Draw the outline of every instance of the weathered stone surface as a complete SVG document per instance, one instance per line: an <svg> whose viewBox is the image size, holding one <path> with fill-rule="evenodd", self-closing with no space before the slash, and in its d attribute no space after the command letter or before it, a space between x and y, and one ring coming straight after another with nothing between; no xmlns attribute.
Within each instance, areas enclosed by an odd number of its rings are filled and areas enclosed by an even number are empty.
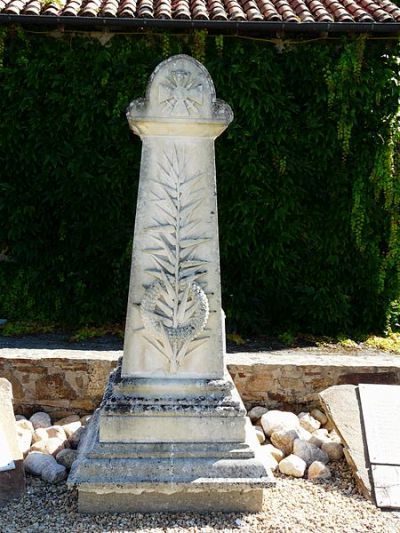
<svg viewBox="0 0 400 533"><path fill-rule="evenodd" d="M270 453L278 463L284 458L284 454L282 450L278 448L271 444L267 444L262 447L262 448L265 452Z"/></svg>
<svg viewBox="0 0 400 533"><path fill-rule="evenodd" d="M342 444L342 440L340 436L338 434L333 428L329 433L329 437L330 441L337 442L335 443Z"/></svg>
<svg viewBox="0 0 400 533"><path fill-rule="evenodd" d="M53 455L55 456L57 453L65 447L65 441L55 437L51 438L46 438L48 439L38 441L33 444L30 449L31 452L40 452L44 454Z"/></svg>
<svg viewBox="0 0 400 533"><path fill-rule="evenodd" d="M322 426L326 424L328 420L325 414L319 409L315 408L310 413L312 417L319 421Z"/></svg>
<svg viewBox="0 0 400 533"><path fill-rule="evenodd" d="M274 446L282 451L285 456L291 454L293 450L293 444L295 440L300 438L298 430L288 430L290 431L283 430L273 432L270 438L271 441Z"/></svg>
<svg viewBox="0 0 400 533"><path fill-rule="evenodd" d="M39 428L46 428L52 425L50 416L47 413L43 412L35 412L30 418L30 422L32 423L33 427L35 430Z"/></svg>
<svg viewBox="0 0 400 533"><path fill-rule="evenodd" d="M64 449L58 452L56 456L56 461L68 469L70 469L74 461L77 459L78 455L78 451L74 449L68 448L69 449Z"/></svg>
<svg viewBox="0 0 400 533"><path fill-rule="evenodd" d="M78 457L71 469L69 484L78 486L80 510L94 511L101 506L101 511L170 510L206 509L240 510L261 509L260 490L270 483L270 470L261 457L260 446L243 404L224 367L224 333L221 301L214 151L214 140L227 126L232 119L230 107L216 100L212 80L203 66L188 56L175 56L159 65L153 74L144 99L134 101L129 107L127 115L130 126L141 138L143 143L123 360L111 377L99 411L90 421Z"/></svg>
<svg viewBox="0 0 400 533"><path fill-rule="evenodd" d="M14 415L12 401L12 390L11 383L4 378L0 378L0 508L11 500L19 498L25 493L25 478L24 474L22 453L18 443L17 428Z"/></svg>
<svg viewBox="0 0 400 533"><path fill-rule="evenodd" d="M329 462L329 458L327 454L319 448L308 442L304 441L300 439L296 439L293 444L293 454L299 457L305 461L308 466L312 464L313 462L318 461L326 464Z"/></svg>
<svg viewBox="0 0 400 533"><path fill-rule="evenodd" d="M321 445L321 450L324 452L328 455L330 461L335 461L340 460L343 456L344 455L343 450L343 446L340 444L336 442L326 442Z"/></svg>
<svg viewBox="0 0 400 533"><path fill-rule="evenodd" d="M291 476L296 477L303 477L307 466L305 461L299 457L295 455L290 455L279 462L279 469L281 473Z"/></svg>
<svg viewBox="0 0 400 533"><path fill-rule="evenodd" d="M26 420L26 417L22 415L15 415L15 420L17 421Z"/></svg>
<svg viewBox="0 0 400 533"><path fill-rule="evenodd" d="M298 416L300 423L301 427L308 431L312 433L320 428L321 424L318 420L313 417L312 417L310 413L300 413Z"/></svg>
<svg viewBox="0 0 400 533"><path fill-rule="evenodd" d="M247 415L253 423L260 419L268 410L269 409L263 406L256 406L254 407L248 411Z"/></svg>
<svg viewBox="0 0 400 533"><path fill-rule="evenodd" d="M339 386L331 387L320 394L322 404L330 422L334 425L344 444L344 453L347 460L352 469L358 488L365 497L371 499L371 488L367 455L364 446L362 425L360 408L357 393L357 388L353 385L343 385Z"/></svg>
<svg viewBox="0 0 400 533"><path fill-rule="evenodd" d="M329 468L323 463L319 461L315 461L309 466L307 474L308 479L312 480L313 479L330 479L331 477L331 472Z"/></svg>
<svg viewBox="0 0 400 533"><path fill-rule="evenodd" d="M295 430L300 427L300 423L298 417L294 413L274 410L269 411L261 417L261 423L263 428L266 435L269 436L278 431L286 431Z"/></svg>

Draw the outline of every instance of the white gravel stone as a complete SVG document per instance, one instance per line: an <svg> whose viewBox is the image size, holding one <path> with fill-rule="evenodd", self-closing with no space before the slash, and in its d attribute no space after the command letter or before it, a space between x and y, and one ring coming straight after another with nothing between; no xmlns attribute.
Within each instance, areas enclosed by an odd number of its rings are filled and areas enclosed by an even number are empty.
<svg viewBox="0 0 400 533"><path fill-rule="evenodd" d="M37 442L41 440L45 440L49 438L54 438L52 437L58 438L64 442L67 438L66 434L62 426L51 426L47 428L39 428L34 432L33 437L33 442Z"/></svg>
<svg viewBox="0 0 400 533"><path fill-rule="evenodd" d="M255 427L255 430L259 443L262 444L265 442L266 438L264 433L262 429L258 427Z"/></svg>
<svg viewBox="0 0 400 533"><path fill-rule="evenodd" d="M33 423L26 419L23 419L16 421L17 432L19 430L17 429L29 430L33 435L34 429L34 428L32 424Z"/></svg>
<svg viewBox="0 0 400 533"><path fill-rule="evenodd" d="M329 468L323 463L319 461L315 461L309 466L307 474L308 479L330 479L331 477L331 472Z"/></svg>
<svg viewBox="0 0 400 533"><path fill-rule="evenodd" d="M55 437L52 438L50 438L36 442L31 446L31 452L40 452L44 454L53 455L55 456L60 450L64 449L65 445L65 441Z"/></svg>
<svg viewBox="0 0 400 533"><path fill-rule="evenodd" d="M329 438L328 431L325 429L318 429L312 434L310 439L309 440L310 443L315 445L319 447L321 447L324 442L331 442L331 439Z"/></svg>
<svg viewBox="0 0 400 533"><path fill-rule="evenodd" d="M328 420L326 415L319 409L316 408L312 410L310 414L313 417L320 422L321 426L322 425L326 424Z"/></svg>
<svg viewBox="0 0 400 533"><path fill-rule="evenodd" d="M327 483L312 482L304 479L275 474L278 478L275 486L266 490L263 511L255 514L249 513L149 513L87 515L78 513L76 493L68 489L65 482L54 485L45 483L38 477L27 476L27 491L24 498L9 503L0 513L0 531L7 533L97 532L194 533L348 533L398 533L400 529L400 520L395 513L383 512L358 494L350 469L344 460L331 464L332 479Z"/></svg>
<svg viewBox="0 0 400 533"><path fill-rule="evenodd" d="M66 424L61 424L67 436L69 440L75 432L79 430L82 426L82 425L79 419L78 421L74 421ZM60 424L56 424L59 425L61 425Z"/></svg>
<svg viewBox="0 0 400 533"><path fill-rule="evenodd" d="M280 431L286 431L295 430L300 427L300 423L298 417L294 413L281 411L277 410L271 410L264 414L261 418L261 423L265 433L267 436L271 436L273 432Z"/></svg>
<svg viewBox="0 0 400 533"><path fill-rule="evenodd" d="M279 462L279 471L284 474L295 477L301 477L304 475L306 468L306 462L299 457L294 455L290 455Z"/></svg>
<svg viewBox="0 0 400 533"><path fill-rule="evenodd" d="M263 446L263 448L266 452L271 454L278 463L284 458L284 454L282 451L271 444L267 444Z"/></svg>
<svg viewBox="0 0 400 533"><path fill-rule="evenodd" d="M268 410L266 407L262 406L256 406L254 407L248 411L247 415L253 423L260 419Z"/></svg>
<svg viewBox="0 0 400 533"><path fill-rule="evenodd" d="M323 451L328 455L329 459L329 460L334 461L340 460L343 456L344 455L343 450L343 446L340 444L336 442L326 442L322 444L321 449Z"/></svg>
<svg viewBox="0 0 400 533"><path fill-rule="evenodd" d="M316 446L308 442L304 441L300 439L296 439L293 444L293 454L301 458L306 462L307 466L311 465L315 461L319 461L325 464L329 462L329 458L326 453Z"/></svg>
<svg viewBox="0 0 400 533"><path fill-rule="evenodd" d="M78 451L73 449L68 448L70 449L64 449L59 452L56 456L56 461L68 469L72 468L71 467L73 462L77 459L78 455Z"/></svg>
<svg viewBox="0 0 400 533"><path fill-rule="evenodd" d="M312 433L320 428L321 425L319 421L310 415L310 413L300 413L298 416L300 423L301 427L308 431Z"/></svg>
<svg viewBox="0 0 400 533"><path fill-rule="evenodd" d="M300 438L299 430L290 430L288 431L284 430L273 432L270 438L271 442L274 446L282 451L285 456L290 455L293 450L293 444L295 440Z"/></svg>
<svg viewBox="0 0 400 533"><path fill-rule="evenodd" d="M32 424L34 429L43 428L45 428L51 426L51 419L49 415L47 413L43 412L36 412L31 416L29 420L30 420Z"/></svg>
<svg viewBox="0 0 400 533"><path fill-rule="evenodd" d="M30 430L28 429L21 428L17 427L17 435L18 445L21 452L24 456L29 452L31 446L32 440L32 434Z"/></svg>

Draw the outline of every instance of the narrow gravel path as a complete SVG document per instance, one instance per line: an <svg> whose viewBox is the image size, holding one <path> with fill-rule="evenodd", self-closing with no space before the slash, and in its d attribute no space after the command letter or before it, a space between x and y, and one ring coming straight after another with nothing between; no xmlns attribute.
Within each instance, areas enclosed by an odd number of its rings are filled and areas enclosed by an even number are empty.
<svg viewBox="0 0 400 533"><path fill-rule="evenodd" d="M396 513L380 511L358 494L353 483L348 466L343 462L335 465L333 471L333 479L328 482L312 482L307 480L278 477L276 487L267 490L263 513L253 514L231 513L230 514L212 513L202 515L194 513L174 514L132 514L122 515L110 514L95 516L77 514L76 493L67 489L65 483L55 486L49 485L36 478L28 477L28 491L26 497L19 502L13 503L0 510L0 533L52 532L63 533L111 532L116 533L139 532L160 533L199 532L204 533L215 532L230 532L313 533L400 533L400 519Z"/></svg>

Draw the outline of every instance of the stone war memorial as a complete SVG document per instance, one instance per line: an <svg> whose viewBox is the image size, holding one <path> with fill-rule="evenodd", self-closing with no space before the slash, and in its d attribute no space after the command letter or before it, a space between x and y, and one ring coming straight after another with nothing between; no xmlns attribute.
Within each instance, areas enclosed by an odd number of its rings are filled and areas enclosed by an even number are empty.
<svg viewBox="0 0 400 533"><path fill-rule="evenodd" d="M260 446L241 399L224 363L225 343L224 319L221 304L214 142L234 118L230 106L216 99L213 83L207 71L199 62L183 54L167 59L157 67L150 80L145 98L133 101L127 112L130 127L142 140L142 155L123 358L110 377L100 408L91 421L77 460L72 467L68 483L78 488L79 509L83 512L130 511L260 511L262 506L264 488L273 482L273 475L260 457Z"/></svg>

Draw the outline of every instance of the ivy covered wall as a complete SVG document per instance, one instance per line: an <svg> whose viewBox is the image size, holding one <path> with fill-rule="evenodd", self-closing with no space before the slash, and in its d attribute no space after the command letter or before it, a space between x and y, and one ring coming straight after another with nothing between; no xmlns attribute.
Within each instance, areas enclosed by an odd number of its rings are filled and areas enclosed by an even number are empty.
<svg viewBox="0 0 400 533"><path fill-rule="evenodd" d="M66 34L57 40L48 34L1 30L2 67L0 73L0 316L12 319L32 319L74 324L122 322L125 316L136 193L140 160L140 141L129 130L124 111L131 100L143 95L149 75L162 59L174 53L189 53L204 62L214 80L218 95L232 106L236 119L216 144L223 296L230 331L269 333L286 330L328 334L378 331L396 324L400 310L400 238L399 227L400 181L396 164L399 63L396 58L399 50L397 41L359 37L283 41L242 39L225 36L151 34L114 36L106 45L86 36Z"/></svg>

